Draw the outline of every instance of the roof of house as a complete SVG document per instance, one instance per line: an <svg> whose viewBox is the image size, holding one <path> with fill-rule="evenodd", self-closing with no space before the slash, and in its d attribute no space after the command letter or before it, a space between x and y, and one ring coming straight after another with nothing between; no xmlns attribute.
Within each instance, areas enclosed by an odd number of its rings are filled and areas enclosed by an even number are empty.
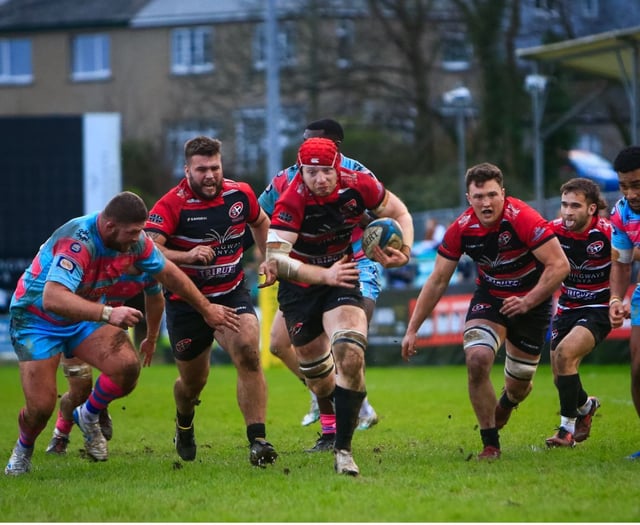
<svg viewBox="0 0 640 525"><path fill-rule="evenodd" d="M265 0L0 0L0 32L5 33L11 32L100 27L112 26L151 27L215 23L262 19L266 4ZM351 0L349 10L336 0L327 1L320 8L348 15L358 11L354 7L361 6L362 0ZM295 13L300 14L301 5L299 0L274 0L280 16Z"/></svg>
<svg viewBox="0 0 640 525"><path fill-rule="evenodd" d="M144 7L150 0L8 0L0 4L0 32L52 29L66 29L80 27L120 26L128 25L132 17Z"/></svg>
<svg viewBox="0 0 640 525"><path fill-rule="evenodd" d="M181 0L177 2L173 0L150 0L131 22L133 26L142 27L197 23L227 22L241 20L246 20L249 16L262 17L264 1L251 0Z"/></svg>

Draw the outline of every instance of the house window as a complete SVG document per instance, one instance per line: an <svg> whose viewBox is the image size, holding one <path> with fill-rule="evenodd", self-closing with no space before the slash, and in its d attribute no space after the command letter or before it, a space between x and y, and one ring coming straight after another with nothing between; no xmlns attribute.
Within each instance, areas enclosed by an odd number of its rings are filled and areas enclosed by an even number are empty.
<svg viewBox="0 0 640 525"><path fill-rule="evenodd" d="M291 22L284 21L280 23L278 27L277 44L278 63L280 67L290 67L296 65L295 40L295 25ZM262 70L266 69L267 51L267 36L264 22L256 25L253 40L253 64L255 69Z"/></svg>
<svg viewBox="0 0 640 525"><path fill-rule="evenodd" d="M105 34L86 34L73 37L72 46L72 79L76 81L86 81L107 79L111 76L110 61L110 37Z"/></svg>
<svg viewBox="0 0 640 525"><path fill-rule="evenodd" d="M27 39L0 39L0 84L25 84L30 83L33 79L32 72L31 41Z"/></svg>
<svg viewBox="0 0 640 525"><path fill-rule="evenodd" d="M456 34L446 35L442 38L441 51L441 65L444 70L449 71L461 71L469 69L470 65L471 55L470 47L462 35Z"/></svg>
<svg viewBox="0 0 640 525"><path fill-rule="evenodd" d="M581 0L582 9L582 13L585 18L593 19L599 17L599 0Z"/></svg>
<svg viewBox="0 0 640 525"><path fill-rule="evenodd" d="M185 121L173 125L168 129L166 137L166 152L171 170L175 178L179 179L184 176L184 167L185 163L184 152L184 146L187 141L193 138L202 135L215 138L219 135L219 129L209 121Z"/></svg>
<svg viewBox="0 0 640 525"><path fill-rule="evenodd" d="M172 55L171 72L177 75L209 73L214 70L212 43L212 29L209 27L194 27L192 28L180 28L172 31Z"/></svg>
<svg viewBox="0 0 640 525"><path fill-rule="evenodd" d="M265 117L267 111L262 107L256 108L245 108L238 111L235 116L236 126L236 154L237 166L236 171L240 173L255 172L264 168L267 155L267 141ZM297 106L281 107L278 139L281 149L300 143L304 125L304 113L301 107Z"/></svg>
<svg viewBox="0 0 640 525"><path fill-rule="evenodd" d="M557 4L557 0L534 0L534 8L536 16L541 17L558 17Z"/></svg>
<svg viewBox="0 0 640 525"><path fill-rule="evenodd" d="M353 49L355 41L354 31L355 29L353 20L349 19L342 19L337 22L336 30L337 50L337 66L343 69L348 67L352 64Z"/></svg>

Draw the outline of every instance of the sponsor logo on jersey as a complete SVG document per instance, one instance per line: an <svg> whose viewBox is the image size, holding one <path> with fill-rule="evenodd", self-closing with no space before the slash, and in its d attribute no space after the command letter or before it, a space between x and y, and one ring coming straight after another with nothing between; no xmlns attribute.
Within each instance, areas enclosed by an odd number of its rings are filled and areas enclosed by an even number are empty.
<svg viewBox="0 0 640 525"><path fill-rule="evenodd" d="M545 227L540 226L535 228L533 233L532 240L534 242L538 240L542 237L546 230L546 227Z"/></svg>
<svg viewBox="0 0 640 525"><path fill-rule="evenodd" d="M78 253L82 250L82 246L78 243L75 242L70 245L70 250L75 253Z"/></svg>
<svg viewBox="0 0 640 525"><path fill-rule="evenodd" d="M604 247L604 242L600 240L592 243L587 246L586 249L587 254L592 255L594 255L600 252Z"/></svg>
<svg viewBox="0 0 640 525"><path fill-rule="evenodd" d="M464 227L469 221L471 219L471 215L469 214L465 214L461 216L458 222L458 223L460 227Z"/></svg>
<svg viewBox="0 0 640 525"><path fill-rule="evenodd" d="M505 213L505 215L507 215L510 217L515 219L519 214L521 210L520 209L515 207L513 204L509 203L506 208Z"/></svg>
<svg viewBox="0 0 640 525"><path fill-rule="evenodd" d="M204 221L208 220L206 216L200 216L198 217L187 217L187 222Z"/></svg>
<svg viewBox="0 0 640 525"><path fill-rule="evenodd" d="M340 207L340 211L342 214L349 215L354 215L357 211L357 202L355 199L351 199Z"/></svg>
<svg viewBox="0 0 640 525"><path fill-rule="evenodd" d="M151 213L153 214L150 214L148 219L150 223L151 222L157 224L162 224L163 222L163 217L160 215L156 213Z"/></svg>
<svg viewBox="0 0 640 525"><path fill-rule="evenodd" d="M290 331L290 334L291 336L298 335L301 331L303 329L304 325L302 322L299 322L295 324Z"/></svg>
<svg viewBox="0 0 640 525"><path fill-rule="evenodd" d="M84 229L79 229L75 234L75 238L76 238L82 242L87 242L89 239L89 232L88 230L83 228Z"/></svg>
<svg viewBox="0 0 640 525"><path fill-rule="evenodd" d="M186 351L190 348L192 341L192 339L188 338L179 341L176 345L176 352L178 353L182 353Z"/></svg>
<svg viewBox="0 0 640 525"><path fill-rule="evenodd" d="M499 247L504 247L508 245L512 237L510 232L506 231L500 234L498 238L498 243Z"/></svg>
<svg viewBox="0 0 640 525"><path fill-rule="evenodd" d="M476 313L481 311L486 310L491 308L491 305L487 303L476 303L471 309L471 311Z"/></svg>
<svg viewBox="0 0 640 525"><path fill-rule="evenodd" d="M59 267L69 272L73 272L76 266L76 264L71 260L64 257L60 257L57 264L58 266Z"/></svg>
<svg viewBox="0 0 640 525"><path fill-rule="evenodd" d="M279 212L278 216L279 220L280 220L286 223L290 223L293 219L292 215L288 213L284 212Z"/></svg>
<svg viewBox="0 0 640 525"><path fill-rule="evenodd" d="M229 217L233 219L236 219L242 215L243 210L244 206L242 202L239 201L230 206L229 211Z"/></svg>

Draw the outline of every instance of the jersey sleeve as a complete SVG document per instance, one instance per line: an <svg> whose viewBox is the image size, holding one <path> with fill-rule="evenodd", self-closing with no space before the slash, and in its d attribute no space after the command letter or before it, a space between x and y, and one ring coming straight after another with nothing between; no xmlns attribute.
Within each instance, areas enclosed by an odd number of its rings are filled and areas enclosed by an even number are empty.
<svg viewBox="0 0 640 525"><path fill-rule="evenodd" d="M365 171L356 171L351 173L356 174L359 188L364 200L365 207L369 210L376 210L384 200L386 196L387 191L382 183L370 172L367 170Z"/></svg>
<svg viewBox="0 0 640 525"><path fill-rule="evenodd" d="M300 177L295 177L291 182L286 190L281 194L276 203L272 217L270 228L277 230L281 230L299 232L304 215L305 207L305 194L303 190L304 183Z"/></svg>
<svg viewBox="0 0 640 525"><path fill-rule="evenodd" d="M633 250L634 244L632 240L627 233L623 223L620 201L613 208L610 217L610 221L612 230L611 237L612 248L613 248L619 251L629 250Z"/></svg>
<svg viewBox="0 0 640 525"><path fill-rule="evenodd" d="M163 270L166 265L166 260L164 255L151 239L146 234L142 233L143 248L140 257L133 264L141 271L149 274L154 275Z"/></svg>
<svg viewBox="0 0 640 525"><path fill-rule="evenodd" d="M518 235L524 244L532 250L534 250L556 236L551 224L536 211L522 202L523 206L518 206L514 216L509 220L515 227ZM507 216L511 211L507 210L504 215Z"/></svg>
<svg viewBox="0 0 640 525"><path fill-rule="evenodd" d="M247 218L247 223L252 223L256 221L259 217L261 211L261 207L256 196L254 191L248 183L240 182L239 186L246 195L248 200L249 212Z"/></svg>
<svg viewBox="0 0 640 525"><path fill-rule="evenodd" d="M267 215L272 216L274 211L276 202L280 196L286 189L289 185L290 181L294 178L297 171L297 166L292 166L284 170L283 170L275 176L265 190L261 194L258 199L260 205Z"/></svg>
<svg viewBox="0 0 640 525"><path fill-rule="evenodd" d="M457 261L462 257L462 249L460 220L458 219L452 223L446 231L440 244L437 249L437 253L443 257L450 260Z"/></svg>
<svg viewBox="0 0 640 525"><path fill-rule="evenodd" d="M77 290L81 283L86 270L88 269L92 259L92 255L87 245L70 238L63 238L53 246L52 261L46 280L56 282L63 285L73 292Z"/></svg>
<svg viewBox="0 0 640 525"><path fill-rule="evenodd" d="M179 215L182 205L180 200L175 193L175 189L166 194L158 200L149 213L149 217L145 225L145 230L156 233L160 233L166 237L170 237L177 227Z"/></svg>

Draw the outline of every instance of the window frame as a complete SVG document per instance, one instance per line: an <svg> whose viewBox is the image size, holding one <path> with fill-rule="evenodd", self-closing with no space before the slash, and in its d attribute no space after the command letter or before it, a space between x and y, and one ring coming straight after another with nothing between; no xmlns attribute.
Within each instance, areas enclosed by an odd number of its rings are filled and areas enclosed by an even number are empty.
<svg viewBox="0 0 640 525"><path fill-rule="evenodd" d="M177 76L209 73L215 70L215 66L213 44L213 28L210 26L196 26L192 27L180 27L172 29L171 34L171 44L170 69L172 74Z"/></svg>
<svg viewBox="0 0 640 525"><path fill-rule="evenodd" d="M33 83L32 43L31 39L27 38L2 38L0 41L0 85L23 85ZM24 68L28 72L22 73L15 72L21 67L20 61L20 57L16 55L20 52L16 48L23 45L27 46L25 47L26 58Z"/></svg>
<svg viewBox="0 0 640 525"><path fill-rule="evenodd" d="M267 144L266 123L267 109L262 106L247 106L234 111L235 131L236 172L241 174L256 172L267 157ZM279 123L278 142L282 150L295 145L299 144L306 116L303 107L298 105L289 105L281 108Z"/></svg>
<svg viewBox="0 0 640 525"><path fill-rule="evenodd" d="M87 82L105 80L111 78L111 36L106 33L80 33L72 36L71 47L71 77L73 81L80 82ZM89 66L94 66L91 70ZM82 44L83 48L79 48ZM89 60L86 59L90 56Z"/></svg>
<svg viewBox="0 0 640 525"><path fill-rule="evenodd" d="M295 35L296 25L293 21L281 21L278 26L277 45L278 64L280 68L293 67L297 66L297 52ZM252 41L252 60L253 68L258 71L262 71L266 69L267 60L266 53L267 49L266 34L266 26L264 22L260 22L255 25Z"/></svg>
<svg viewBox="0 0 640 525"><path fill-rule="evenodd" d="M440 57L440 65L443 70L453 72L470 70L472 63L472 48L463 34L456 33L443 34L441 38ZM448 51L452 49L454 45L457 54L463 55L467 58L453 59L449 58Z"/></svg>
<svg viewBox="0 0 640 525"><path fill-rule="evenodd" d="M171 172L172 177L179 180L184 176L184 143L192 138L199 136L217 137L220 132L219 126L214 122L207 120L197 120L192 119L172 123L168 126L165 135L165 148L166 156Z"/></svg>
<svg viewBox="0 0 640 525"><path fill-rule="evenodd" d="M336 37L336 48L337 52L336 65L341 69L345 69L351 66L353 62L353 52L355 44L355 23L353 19L347 18L341 18L336 21L335 33Z"/></svg>

